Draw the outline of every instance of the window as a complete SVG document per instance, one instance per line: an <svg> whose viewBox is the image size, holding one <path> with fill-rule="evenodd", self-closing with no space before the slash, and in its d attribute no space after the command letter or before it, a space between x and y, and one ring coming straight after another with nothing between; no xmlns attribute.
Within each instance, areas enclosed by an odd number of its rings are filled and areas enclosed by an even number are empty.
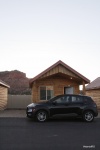
<svg viewBox="0 0 100 150"><path fill-rule="evenodd" d="M72 87L64 87L64 94L73 94L74 92L74 88Z"/></svg>
<svg viewBox="0 0 100 150"><path fill-rule="evenodd" d="M40 100L48 100L53 97L53 86L42 86L44 87L40 87Z"/></svg>
<svg viewBox="0 0 100 150"><path fill-rule="evenodd" d="M71 96L67 96L66 99L66 103L70 103L71 101Z"/></svg>
<svg viewBox="0 0 100 150"><path fill-rule="evenodd" d="M78 96L72 96L72 102L78 103L82 102L82 97Z"/></svg>
<svg viewBox="0 0 100 150"><path fill-rule="evenodd" d="M72 96L72 102L77 102L77 100L76 96Z"/></svg>
<svg viewBox="0 0 100 150"><path fill-rule="evenodd" d="M62 96L64 97L60 97L55 100L56 103L70 103L70 98L72 97L68 96Z"/></svg>
<svg viewBox="0 0 100 150"><path fill-rule="evenodd" d="M91 103L93 100L89 97L84 97L84 102L87 103Z"/></svg>
<svg viewBox="0 0 100 150"><path fill-rule="evenodd" d="M55 102L59 104L60 103L65 103L65 97L60 97L56 99Z"/></svg>

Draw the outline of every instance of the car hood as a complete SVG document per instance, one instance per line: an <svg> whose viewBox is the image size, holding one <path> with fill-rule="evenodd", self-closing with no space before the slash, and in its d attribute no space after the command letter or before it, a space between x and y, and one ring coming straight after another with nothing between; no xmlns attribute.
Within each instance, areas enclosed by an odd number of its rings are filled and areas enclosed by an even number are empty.
<svg viewBox="0 0 100 150"><path fill-rule="evenodd" d="M47 102L39 102L37 103L32 103L27 106L28 107L34 107L38 105L42 105L43 103L43 105L49 103Z"/></svg>
<svg viewBox="0 0 100 150"><path fill-rule="evenodd" d="M36 106L35 103L32 103L27 106L28 107L32 107Z"/></svg>

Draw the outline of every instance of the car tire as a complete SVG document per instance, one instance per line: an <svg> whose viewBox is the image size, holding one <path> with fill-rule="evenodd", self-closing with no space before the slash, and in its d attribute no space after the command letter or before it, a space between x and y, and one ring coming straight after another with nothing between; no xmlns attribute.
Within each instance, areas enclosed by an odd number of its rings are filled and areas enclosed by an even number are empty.
<svg viewBox="0 0 100 150"><path fill-rule="evenodd" d="M42 110L41 110L37 112L36 116L36 120L39 122L43 122L47 121L48 117L48 115L46 111Z"/></svg>
<svg viewBox="0 0 100 150"><path fill-rule="evenodd" d="M83 113L83 117L84 121L88 122L92 122L94 119L94 115L92 111L86 111Z"/></svg>

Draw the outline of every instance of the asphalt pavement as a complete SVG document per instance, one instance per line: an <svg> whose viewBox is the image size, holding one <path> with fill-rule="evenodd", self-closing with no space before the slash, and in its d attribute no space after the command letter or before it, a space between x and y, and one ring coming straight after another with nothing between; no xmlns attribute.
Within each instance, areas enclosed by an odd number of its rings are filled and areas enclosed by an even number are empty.
<svg viewBox="0 0 100 150"><path fill-rule="evenodd" d="M92 123L87 123L83 121L79 118L65 118L67 117L59 118L53 118L44 123L42 123L36 122L31 119L26 118L26 110L2 110L4 111L0 111L0 150L34 150L62 150L83 150L87 149L100 150L100 111L98 117L96 117Z"/></svg>
<svg viewBox="0 0 100 150"><path fill-rule="evenodd" d="M54 120L52 119L44 123L34 122L34 121L27 118L9 118L1 117L0 120L0 150L82 150L89 149L96 150L100 150L100 118L95 119L94 122L90 123L83 122L82 120L78 118L78 119L58 119Z"/></svg>

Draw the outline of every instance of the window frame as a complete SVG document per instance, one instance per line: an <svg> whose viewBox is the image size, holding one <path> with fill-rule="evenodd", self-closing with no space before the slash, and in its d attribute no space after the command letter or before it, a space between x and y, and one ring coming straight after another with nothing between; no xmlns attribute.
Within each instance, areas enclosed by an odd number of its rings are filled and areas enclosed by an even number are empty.
<svg viewBox="0 0 100 150"><path fill-rule="evenodd" d="M47 86L40 86L39 89L39 95L41 102L42 100L44 101L48 101L50 99L47 99L48 97L48 88L52 88L53 89L49 91L53 91L53 94L49 96L51 96L51 98L52 98L54 94L54 90L53 86L49 85ZM41 99L41 92L40 94L41 90L42 87L46 88L46 96L45 94L46 98L46 99L43 100L44 99Z"/></svg>

